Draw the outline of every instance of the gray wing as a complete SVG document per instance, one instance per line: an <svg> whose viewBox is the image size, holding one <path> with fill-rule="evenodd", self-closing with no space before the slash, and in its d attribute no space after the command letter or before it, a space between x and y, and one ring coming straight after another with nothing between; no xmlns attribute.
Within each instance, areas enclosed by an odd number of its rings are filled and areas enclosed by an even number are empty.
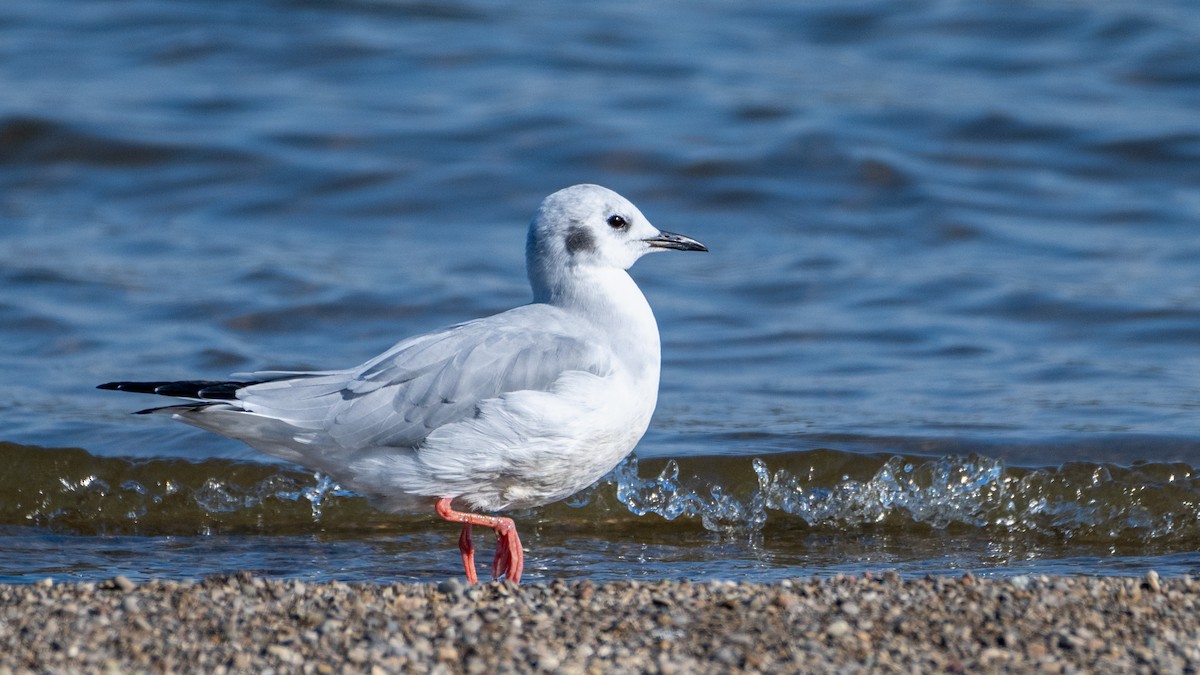
<svg viewBox="0 0 1200 675"><path fill-rule="evenodd" d="M546 390L566 371L582 371L602 376L612 371L612 352L576 320L548 305L530 305L404 341L380 356L351 371L280 380L246 388L238 393L247 410L275 417L321 436L347 450L381 446L416 447L437 427L476 415L479 402L510 392L524 390Z"/></svg>

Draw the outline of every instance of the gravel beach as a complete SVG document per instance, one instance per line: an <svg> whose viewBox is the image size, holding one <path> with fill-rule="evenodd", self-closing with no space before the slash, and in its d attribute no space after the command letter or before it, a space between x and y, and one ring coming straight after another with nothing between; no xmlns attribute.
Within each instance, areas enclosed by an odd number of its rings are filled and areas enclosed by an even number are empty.
<svg viewBox="0 0 1200 675"><path fill-rule="evenodd" d="M506 583L467 587L456 579L436 584L355 585L268 579L245 574L210 578L197 582L159 581L136 584L120 576L108 582L0 586L0 673L48 672L518 672L611 673L859 671L886 672L1126 672L1193 673L1200 670L1200 581L1189 577L1162 579L1152 572L1141 578L1045 577L903 579L895 574L786 581L770 585L724 582L559 582L518 588Z"/></svg>

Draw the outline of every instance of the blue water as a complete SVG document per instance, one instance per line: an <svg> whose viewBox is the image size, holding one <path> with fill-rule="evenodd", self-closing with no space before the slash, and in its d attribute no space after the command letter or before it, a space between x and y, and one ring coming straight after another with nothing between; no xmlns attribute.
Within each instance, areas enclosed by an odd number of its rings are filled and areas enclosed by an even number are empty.
<svg viewBox="0 0 1200 675"><path fill-rule="evenodd" d="M604 504L525 513L533 577L650 575L761 578L892 566L915 573L953 569L1115 572L1200 570L1200 121L1200 15L1189 2L602 3L198 2L143 0L113 4L65 1L0 5L0 437L21 474L0 483L0 579L126 574L191 576L233 568L363 579L454 574L453 532L431 520L401 521L374 534L351 527L369 509L348 496L322 516L254 511L275 487L241 476L266 460L238 443L130 412L154 401L92 388L114 379L220 378L234 371L344 367L367 359L401 338L527 302L523 231L542 196L575 182L598 182L629 196L657 226L705 241L711 254L653 256L632 269L660 319L664 361L658 413L637 451L644 482L675 458L699 505L668 520L638 507L645 485L627 474L598 488ZM218 519L200 487L208 479L252 497L244 526ZM752 459L787 472L789 496L759 489ZM194 477L195 493L167 509L152 497ZM893 455L935 477L907 483L895 477ZM721 526L722 490L736 492L744 512ZM192 470L161 462L143 474L137 462L192 459ZM291 467L270 465L289 481L317 481ZM576 515L571 536L554 533L553 522ZM150 495L129 512L123 493ZM41 503L18 488L39 484ZM947 490L960 473L970 490Z"/></svg>

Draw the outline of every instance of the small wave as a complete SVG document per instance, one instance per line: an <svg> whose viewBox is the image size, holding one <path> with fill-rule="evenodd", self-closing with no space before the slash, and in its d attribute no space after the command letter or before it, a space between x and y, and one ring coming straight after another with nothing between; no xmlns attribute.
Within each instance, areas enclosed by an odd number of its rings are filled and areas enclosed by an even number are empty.
<svg viewBox="0 0 1200 675"><path fill-rule="evenodd" d="M1007 466L1002 460L976 454L930 458L902 457L862 457L860 463L877 465L869 479L854 479L847 475L831 482L820 464L824 451L750 460L755 483L741 481L681 480L679 462L670 459L656 477L640 478L636 458L624 463L606 480L614 482L618 500L638 515L654 513L670 520L682 517L699 519L706 529L721 532L762 529L771 518L794 517L810 527L849 531L878 527L975 528L1014 534L1026 533L1087 542L1194 542L1200 539L1200 482L1194 469L1184 464L1144 463L1129 467L1106 464L1072 463L1059 467L1030 469ZM813 455L807 470L769 468L770 463L803 464L804 455Z"/></svg>
<svg viewBox="0 0 1200 675"><path fill-rule="evenodd" d="M220 460L192 461L173 459L138 460L98 457L78 449L46 449L0 442L0 462L10 470L0 476L0 526L38 526L89 534L204 534L216 532L290 532L316 529L370 527L382 517L364 499L342 489L327 476L310 474L275 465Z"/></svg>
<svg viewBox="0 0 1200 675"><path fill-rule="evenodd" d="M84 130L72 125L52 119L30 117L0 118L0 144L7 148L7 161L0 160L0 164L9 163L36 164L62 162L74 162L113 166L138 166L163 164L178 154L178 149L146 142L133 142L106 136L95 130Z"/></svg>
<svg viewBox="0 0 1200 675"><path fill-rule="evenodd" d="M129 169L164 166L176 162L220 162L225 163L246 162L250 159L241 151L218 149L157 141L146 138L123 137L119 132L47 117L12 116L0 118L0 146L6 149L0 156L0 165L19 165L27 167L60 164L76 164Z"/></svg>
<svg viewBox="0 0 1200 675"><path fill-rule="evenodd" d="M736 533L795 527L848 534L889 532L972 531L982 535L1029 535L1085 544L1154 544L1194 548L1200 541L1200 478L1194 468L1182 463L1141 463L1130 466L1077 462L1055 467L1029 468L1010 466L1000 459L978 454L933 457L869 455L827 449L753 457L699 457L641 462L632 456L594 486L566 501L567 508L554 505L520 514L521 519L575 521L584 528L600 523L653 526L652 513L670 521L693 521L715 533ZM411 529L420 522L434 522L427 512L420 520L376 511L364 498L341 488L329 477L275 465L225 460L188 461L173 459L134 460L93 456L82 450L36 448L0 442L0 462L11 469L0 477L0 526L35 526L85 533L192 534L251 532L354 531L385 528Z"/></svg>

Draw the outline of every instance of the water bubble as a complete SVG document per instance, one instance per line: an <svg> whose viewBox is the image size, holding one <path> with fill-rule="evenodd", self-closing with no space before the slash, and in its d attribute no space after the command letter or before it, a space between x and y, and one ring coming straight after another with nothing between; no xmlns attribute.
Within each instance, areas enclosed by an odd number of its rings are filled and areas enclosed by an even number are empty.
<svg viewBox="0 0 1200 675"><path fill-rule="evenodd" d="M135 493L139 495L144 496L148 494L148 490L139 482L132 480L127 480L121 483L120 487L123 491Z"/></svg>
<svg viewBox="0 0 1200 675"><path fill-rule="evenodd" d="M305 488L302 495L310 502L312 517L315 522L321 519L324 501L328 495L341 493L343 489L330 477L320 472L315 472L313 477L316 481L315 485Z"/></svg>
<svg viewBox="0 0 1200 675"><path fill-rule="evenodd" d="M572 508L584 508L590 504L600 486L607 483L602 480L565 499L563 503Z"/></svg>
<svg viewBox="0 0 1200 675"><path fill-rule="evenodd" d="M243 500L231 492L224 483L215 478L209 477L204 484L193 493L193 499L197 505L210 513L226 513L235 511L242 507Z"/></svg>

